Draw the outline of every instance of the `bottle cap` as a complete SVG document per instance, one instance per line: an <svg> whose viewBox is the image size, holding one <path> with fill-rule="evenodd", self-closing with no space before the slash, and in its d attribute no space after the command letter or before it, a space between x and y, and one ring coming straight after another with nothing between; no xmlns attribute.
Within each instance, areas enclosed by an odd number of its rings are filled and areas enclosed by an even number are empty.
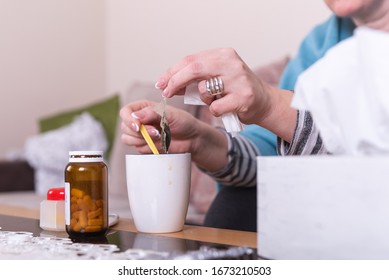
<svg viewBox="0 0 389 280"><path fill-rule="evenodd" d="M65 200L65 188L52 188L48 190L47 195L47 200Z"/></svg>
<svg viewBox="0 0 389 280"><path fill-rule="evenodd" d="M94 151L69 151L69 156L103 156L103 151L96 151L92 150Z"/></svg>
<svg viewBox="0 0 389 280"><path fill-rule="evenodd" d="M70 151L69 154L69 162L103 162L103 151Z"/></svg>

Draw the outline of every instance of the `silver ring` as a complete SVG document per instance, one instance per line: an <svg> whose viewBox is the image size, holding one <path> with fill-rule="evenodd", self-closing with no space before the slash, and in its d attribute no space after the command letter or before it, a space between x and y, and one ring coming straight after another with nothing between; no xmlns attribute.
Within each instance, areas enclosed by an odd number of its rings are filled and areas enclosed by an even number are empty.
<svg viewBox="0 0 389 280"><path fill-rule="evenodd" d="M224 90L224 85L222 80L221 77L213 77L207 80L206 81L206 89L209 94L213 96L222 94Z"/></svg>

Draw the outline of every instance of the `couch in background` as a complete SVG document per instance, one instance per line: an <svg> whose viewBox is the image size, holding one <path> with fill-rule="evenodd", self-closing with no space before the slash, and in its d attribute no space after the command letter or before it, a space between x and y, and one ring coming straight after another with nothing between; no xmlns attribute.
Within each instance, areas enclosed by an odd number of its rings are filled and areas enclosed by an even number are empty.
<svg viewBox="0 0 389 280"><path fill-rule="evenodd" d="M109 144L107 162L109 169L109 204L110 212L114 212L123 217L131 217L127 195L125 171L125 155L137 153L135 149L122 144L120 140L120 122L118 118L118 111L123 105L136 100L145 99L161 101L161 92L155 89L153 83L145 82L135 82L126 93L119 96L114 95L90 105L65 112L39 120L42 134L70 123L75 115L79 114L86 110L102 123L106 131ZM16 205L28 208L39 208L39 204L44 198L43 194L38 194L35 189L34 176L36 171L28 162L21 160L10 161L2 160L0 164L0 204ZM187 223L201 224L205 214L216 194L215 182L207 175L203 173L193 163L192 170L192 178L190 204L187 219ZM254 69L255 73L262 79L273 85L277 85L283 69L288 61L288 56ZM168 101L169 105L181 108L191 113L198 118L214 125L221 125L221 121L210 114L206 106L185 105L182 97L174 97ZM110 106L105 106L108 101Z"/></svg>

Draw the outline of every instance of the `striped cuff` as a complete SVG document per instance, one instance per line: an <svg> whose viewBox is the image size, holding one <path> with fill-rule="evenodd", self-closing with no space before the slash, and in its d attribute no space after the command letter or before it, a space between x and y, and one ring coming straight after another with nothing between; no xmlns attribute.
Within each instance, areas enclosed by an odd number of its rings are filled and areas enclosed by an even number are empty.
<svg viewBox="0 0 389 280"><path fill-rule="evenodd" d="M280 155L303 155L324 154L328 154L328 152L325 148L321 138L319 134L319 131L313 121L311 114L307 111L303 111L297 110L297 121L296 126L293 137L291 143L289 143L278 137L277 140L277 150Z"/></svg>
<svg viewBox="0 0 389 280"><path fill-rule="evenodd" d="M229 134L223 129L220 129L225 133L228 140L228 164L222 169L215 172L210 172L204 171L209 175L215 179L219 183L227 186L237 186L252 187L256 185L256 157L260 154L258 150L254 144L248 139L240 135L233 137Z"/></svg>

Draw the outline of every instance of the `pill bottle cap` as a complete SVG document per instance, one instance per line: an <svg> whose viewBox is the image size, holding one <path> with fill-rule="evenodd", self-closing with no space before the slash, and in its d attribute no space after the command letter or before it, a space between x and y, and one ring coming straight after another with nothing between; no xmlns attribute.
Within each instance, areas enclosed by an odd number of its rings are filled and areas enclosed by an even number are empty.
<svg viewBox="0 0 389 280"><path fill-rule="evenodd" d="M65 200L65 189L63 188L52 188L48 190L47 195L47 200Z"/></svg>
<svg viewBox="0 0 389 280"><path fill-rule="evenodd" d="M103 151L70 151L69 154L69 162L102 162L103 160Z"/></svg>

